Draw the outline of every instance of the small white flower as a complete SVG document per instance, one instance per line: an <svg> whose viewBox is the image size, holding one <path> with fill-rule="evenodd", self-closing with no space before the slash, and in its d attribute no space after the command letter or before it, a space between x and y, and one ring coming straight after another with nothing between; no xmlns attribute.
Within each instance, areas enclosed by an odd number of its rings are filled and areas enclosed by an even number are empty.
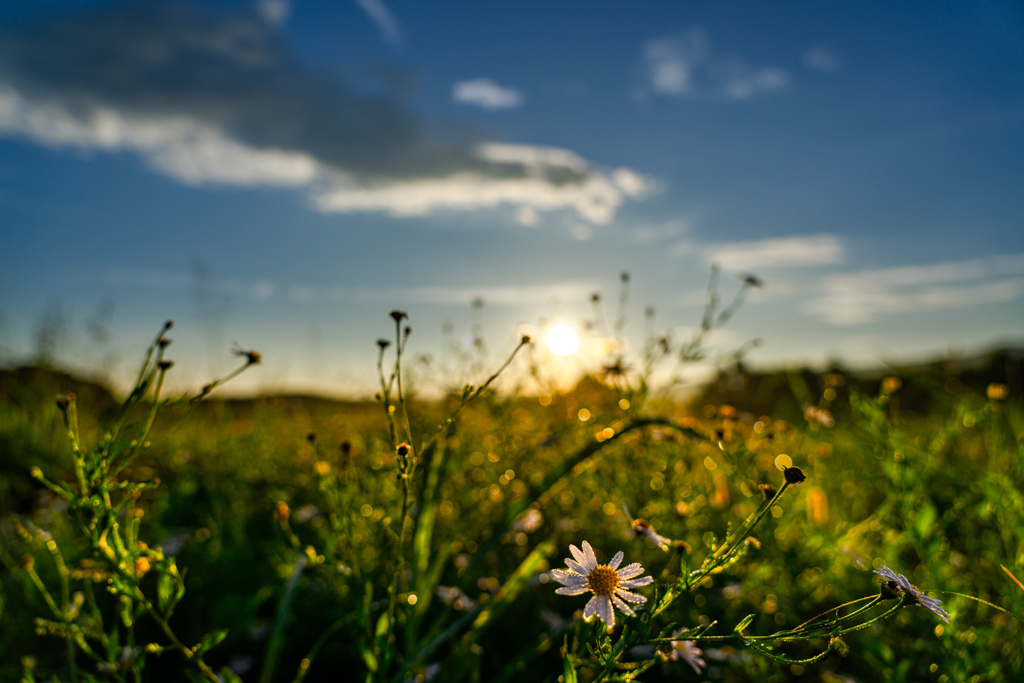
<svg viewBox="0 0 1024 683"><path fill-rule="evenodd" d="M682 659L699 675L704 667L706 667L706 662L702 659L703 651L695 645L694 641L688 640L673 640L671 643L671 650L668 656L673 660ZM672 637L675 638L688 630L684 628L673 632Z"/></svg>
<svg viewBox="0 0 1024 683"><path fill-rule="evenodd" d="M552 570L552 576L564 586L555 591L561 595L579 595L589 592L595 593L584 609L584 619L589 620L596 616L603 620L610 632L616 623L613 606L629 616L636 615L627 603L641 604L646 602L646 598L626 590L650 584L654 581L651 576L641 577L645 569L637 562L618 570L624 556L620 550L606 566L598 564L593 550L588 541L583 541L582 550L570 544L570 551L575 559L565 559L568 570Z"/></svg>
<svg viewBox="0 0 1024 683"><path fill-rule="evenodd" d="M883 564L882 568L873 572L883 577L886 584L893 592L907 596L911 603L923 606L932 611L948 625L950 614L939 606L942 601L925 595L908 581L905 576L894 572Z"/></svg>

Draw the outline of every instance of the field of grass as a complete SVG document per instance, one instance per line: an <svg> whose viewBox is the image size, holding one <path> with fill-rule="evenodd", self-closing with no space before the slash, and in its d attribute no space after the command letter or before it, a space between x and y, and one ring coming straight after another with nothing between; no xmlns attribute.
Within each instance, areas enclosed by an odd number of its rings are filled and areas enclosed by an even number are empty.
<svg viewBox="0 0 1024 683"><path fill-rule="evenodd" d="M1016 380L976 387L925 369L871 382L842 373L779 373L770 391L723 380L690 405L674 402L620 372L586 377L571 391L527 395L472 388L430 402L403 394L392 356L382 347L382 397L361 404L291 396L219 401L216 387L183 397L158 396L164 346L155 342L135 393L117 399L103 388L43 369L6 371L0 380L0 681L327 681L828 681L1015 681L1024 679L1024 588L1013 577L1024 578L1024 413ZM567 562L586 540L605 564L620 550L654 582L630 589L647 600L631 615L616 607L614 630L583 614L591 595L556 595ZM917 588L879 583L883 564ZM258 364L258 356L240 356L241 368Z"/></svg>

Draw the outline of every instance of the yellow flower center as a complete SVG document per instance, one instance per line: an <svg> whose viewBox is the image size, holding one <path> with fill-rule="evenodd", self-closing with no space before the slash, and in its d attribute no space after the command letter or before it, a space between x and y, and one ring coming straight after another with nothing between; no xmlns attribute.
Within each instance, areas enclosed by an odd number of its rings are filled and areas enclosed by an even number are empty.
<svg viewBox="0 0 1024 683"><path fill-rule="evenodd" d="M587 576L588 585L591 591L597 595L611 595L620 584L618 573L613 569L606 565L597 565Z"/></svg>

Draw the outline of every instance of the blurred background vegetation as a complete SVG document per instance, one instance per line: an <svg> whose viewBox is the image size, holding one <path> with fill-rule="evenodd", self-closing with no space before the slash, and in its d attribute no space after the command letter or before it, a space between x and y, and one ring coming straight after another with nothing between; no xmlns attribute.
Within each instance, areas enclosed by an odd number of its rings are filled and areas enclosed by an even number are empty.
<svg viewBox="0 0 1024 683"><path fill-rule="evenodd" d="M1021 402L1021 352L1002 350L972 360L893 369L872 375L843 370L755 372L735 362L688 403L650 397L643 409L671 417L706 438L693 439L674 429L654 427L629 432L587 460L510 527L503 525L510 505L587 442L608 428L617 432L639 409L609 377L585 377L570 391L533 396L488 392L462 412L440 448L424 456L440 459L432 555L442 558L436 591L419 599L420 638L438 634L495 593L533 549L553 538L554 547L513 602L485 626L470 650L449 642L412 670L414 680L556 681L561 671L559 647L584 599L556 596L547 569L561 567L570 543L591 542L604 562L620 549L658 579L678 572L679 562L633 531L621 506L703 557L710 532L721 536L761 504L760 484L781 484L774 457L786 452L808 477L755 532L761 547L684 601L673 618L686 626L717 618L726 630L752 612L751 633L765 634L797 624L840 603L878 593L873 569L885 563L924 590L969 593L1024 617L1024 593L1007 574L1024 577L1024 413ZM186 423L171 408L157 422L153 449L131 464L128 479L162 482L136 502L144 539L176 557L188 590L171 623L186 643L216 629L229 629L226 639L205 657L216 670L227 665L246 681L291 681L320 638L305 680L363 680L366 665L354 641L368 625L360 623L368 582L373 586L372 614L385 609L390 553L385 527L397 513L394 451L380 403L335 401L308 396L268 396L244 400L206 400ZM47 615L45 603L18 563L30 551L44 580L55 580L55 565L14 527L49 531L58 541L75 538L61 503L29 475L35 466L57 481L74 479L55 394L76 393L83 441L93 443L120 403L107 388L42 366L0 371L0 681L18 681L28 666L38 680L67 679L66 651L58 639L36 633L35 618ZM1014 681L1024 676L1021 624L996 610L950 594L934 593L954 617L947 627L925 609L903 609L895 619L847 636L850 654L804 668L779 664L735 647L704 648L708 668L699 676L680 661L653 668L642 680ZM455 394L441 400L411 400L409 411L416 434L431 434L460 398ZM290 577L298 576L275 669L267 673L268 642ZM171 652L148 660L147 681L181 681L184 660ZM317 549L306 571L295 573L296 551L309 545ZM340 511L352 524L341 542L329 519ZM63 547L73 568L87 548ZM160 640L155 625L139 620L144 637ZM786 655L811 656L814 648L793 645Z"/></svg>

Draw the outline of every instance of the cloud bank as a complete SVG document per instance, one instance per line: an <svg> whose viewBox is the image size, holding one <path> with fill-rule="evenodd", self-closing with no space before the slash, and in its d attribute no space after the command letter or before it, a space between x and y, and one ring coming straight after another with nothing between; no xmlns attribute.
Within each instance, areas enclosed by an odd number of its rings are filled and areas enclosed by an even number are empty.
<svg viewBox="0 0 1024 683"><path fill-rule="evenodd" d="M314 207L323 212L377 211L399 216L421 215L438 210L471 210L505 205L537 211L572 210L588 221L607 224L621 205L653 190L652 181L631 169L603 170L568 150L482 141L465 132L461 141L430 140L423 120L393 97L364 92L298 64L273 26L254 13L209 11L185 5L140 3L100 8L81 14L46 18L9 30L0 46L0 134L59 149L134 153L155 171L186 184L288 187L306 191Z"/></svg>

